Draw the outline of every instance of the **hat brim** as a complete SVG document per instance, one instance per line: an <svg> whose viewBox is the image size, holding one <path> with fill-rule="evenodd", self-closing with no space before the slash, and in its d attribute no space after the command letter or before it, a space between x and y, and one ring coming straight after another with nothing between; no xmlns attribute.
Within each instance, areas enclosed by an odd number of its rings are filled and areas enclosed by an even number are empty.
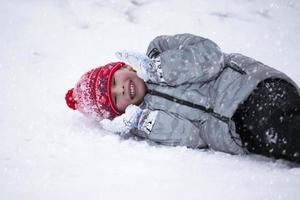
<svg viewBox="0 0 300 200"><path fill-rule="evenodd" d="M108 96L110 105L112 110L115 114L119 115L121 114L116 107L113 102L111 92L112 79L115 72L125 65L125 63L121 62L116 62L118 63L114 63L114 67L111 70L109 74L107 86Z"/></svg>

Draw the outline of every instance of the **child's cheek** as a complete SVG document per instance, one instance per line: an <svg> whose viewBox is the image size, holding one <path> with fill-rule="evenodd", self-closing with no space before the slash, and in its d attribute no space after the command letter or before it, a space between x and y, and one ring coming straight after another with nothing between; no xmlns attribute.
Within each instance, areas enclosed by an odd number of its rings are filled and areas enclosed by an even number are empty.
<svg viewBox="0 0 300 200"><path fill-rule="evenodd" d="M126 109L129 104L130 106L130 101L129 101L125 99L124 99L120 101L120 108L121 106L122 110L126 111L124 110Z"/></svg>

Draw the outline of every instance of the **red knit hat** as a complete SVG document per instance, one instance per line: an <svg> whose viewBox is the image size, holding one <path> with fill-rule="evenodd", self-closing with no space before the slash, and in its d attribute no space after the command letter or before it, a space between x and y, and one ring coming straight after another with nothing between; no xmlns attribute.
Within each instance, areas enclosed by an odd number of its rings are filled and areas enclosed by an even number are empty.
<svg viewBox="0 0 300 200"><path fill-rule="evenodd" d="M74 88L70 89L66 94L65 99L68 106L72 109L79 111L88 117L100 121L103 119L112 119L117 116L121 114L117 109L114 104L112 100L111 93L111 82L114 72L121 68L126 63L120 62L114 62L91 70L84 74L80 79Z"/></svg>

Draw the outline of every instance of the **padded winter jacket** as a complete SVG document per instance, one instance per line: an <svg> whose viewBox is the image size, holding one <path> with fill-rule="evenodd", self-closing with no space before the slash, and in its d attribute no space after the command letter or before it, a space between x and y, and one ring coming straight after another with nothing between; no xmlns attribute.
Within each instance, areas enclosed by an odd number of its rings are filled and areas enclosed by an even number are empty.
<svg viewBox="0 0 300 200"><path fill-rule="evenodd" d="M251 93L260 81L273 77L285 79L299 89L295 83L286 75L251 58L238 54L224 54L214 42L208 39L190 34L179 34L174 36L165 35L157 37L150 43L147 52L147 56L161 63L157 65L149 70L151 80L146 83L148 90L143 102L140 106L143 110L137 129L131 129L130 134L152 141L159 144L174 146L184 146L192 148L208 148L219 151L235 154L242 154L248 151L242 147L239 134L235 132L235 125L231 118L239 106Z"/></svg>

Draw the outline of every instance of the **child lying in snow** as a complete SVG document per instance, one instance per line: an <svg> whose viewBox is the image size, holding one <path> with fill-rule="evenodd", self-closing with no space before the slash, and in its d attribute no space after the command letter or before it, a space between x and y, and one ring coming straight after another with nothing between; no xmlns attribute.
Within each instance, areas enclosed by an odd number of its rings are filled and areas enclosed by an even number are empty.
<svg viewBox="0 0 300 200"><path fill-rule="evenodd" d="M133 136L153 141L159 144L175 146L184 146L192 148L206 148L234 154L255 153L271 157L286 159L300 163L300 91L297 85L286 75L251 58L238 54L226 54L211 40L190 34L180 34L172 36L165 35L157 37L150 43L146 55L129 52L117 52L117 57L126 63L120 62L110 63L92 70L83 75L74 88L68 91L66 98L67 103L70 108L78 110L87 116L99 121L104 129L121 134L123 136Z"/></svg>

